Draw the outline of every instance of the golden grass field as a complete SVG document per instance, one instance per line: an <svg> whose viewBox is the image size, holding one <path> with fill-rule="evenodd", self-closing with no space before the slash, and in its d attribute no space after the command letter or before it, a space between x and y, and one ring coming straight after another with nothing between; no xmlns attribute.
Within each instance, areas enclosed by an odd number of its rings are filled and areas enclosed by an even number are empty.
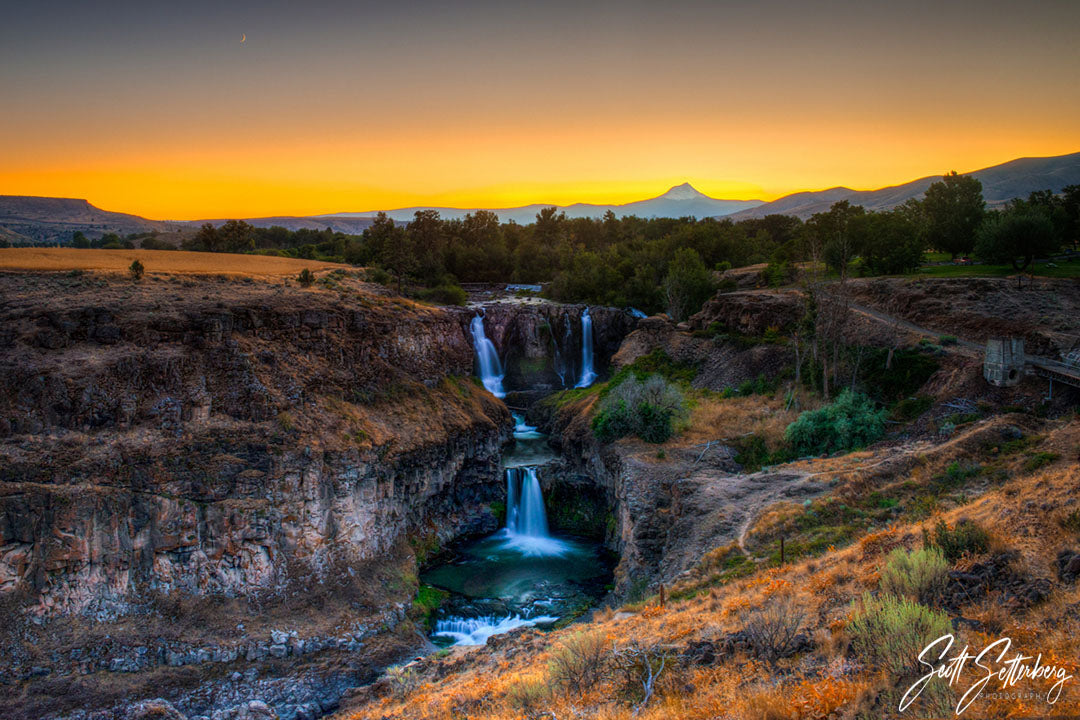
<svg viewBox="0 0 1080 720"><path fill-rule="evenodd" d="M148 274L206 275L211 274L275 278L295 276L306 267L314 273L352 267L340 264L309 260L257 255L128 249L116 250L60 248L1 248L0 253L0 270L45 272L78 270L98 272L125 272L134 260L140 260Z"/></svg>

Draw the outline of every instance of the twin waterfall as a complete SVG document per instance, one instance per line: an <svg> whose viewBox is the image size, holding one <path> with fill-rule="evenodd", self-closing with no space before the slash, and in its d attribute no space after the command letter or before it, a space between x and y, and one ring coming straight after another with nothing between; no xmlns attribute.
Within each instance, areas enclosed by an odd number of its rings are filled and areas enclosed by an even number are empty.
<svg viewBox="0 0 1080 720"><path fill-rule="evenodd" d="M503 384L505 373L493 342L486 337L482 314L478 314L472 319L470 327L477 361L478 375L487 390L497 397L504 398L506 394ZM591 386L597 378L594 365L593 332L591 315L587 306L581 316L581 371L573 388L586 388ZM557 371L562 379L564 387L568 387L570 382L561 368L560 350L556 342L554 349ZM569 316L565 316L565 332L564 343L568 344L572 336Z"/></svg>

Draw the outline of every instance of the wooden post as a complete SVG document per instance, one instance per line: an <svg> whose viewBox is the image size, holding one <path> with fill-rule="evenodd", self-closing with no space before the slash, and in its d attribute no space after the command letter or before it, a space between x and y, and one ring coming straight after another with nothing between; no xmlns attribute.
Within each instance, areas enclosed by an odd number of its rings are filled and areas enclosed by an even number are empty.
<svg viewBox="0 0 1080 720"><path fill-rule="evenodd" d="M785 562L785 541L783 536L781 536L780 541L780 565L782 566Z"/></svg>

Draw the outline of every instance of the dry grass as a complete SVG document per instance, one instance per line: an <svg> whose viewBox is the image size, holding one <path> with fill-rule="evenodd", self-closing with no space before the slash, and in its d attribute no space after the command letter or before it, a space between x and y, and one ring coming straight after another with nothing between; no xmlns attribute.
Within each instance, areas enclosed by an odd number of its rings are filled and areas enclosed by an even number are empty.
<svg viewBox="0 0 1080 720"><path fill-rule="evenodd" d="M735 656L716 665L687 667L680 684L667 686L642 710L620 697L614 684L605 682L583 693L554 692L535 717L587 717L605 720L659 720L892 717L923 716L911 711L901 715L894 711L897 680L885 678L848 655L845 631L856 597L878 587L879 570L890 548L919 546L923 522L898 522L845 547L778 568L759 568L753 575L685 595L661 608L656 605L595 613L591 622L546 635L531 630L487 648L454 652L451 672L428 672L409 698L382 698L341 713L351 719L448 720L461 717L517 720L524 716L507 695L523 677L542 682L554 647L581 630L604 637L612 644L634 641L682 648L692 641L714 639L740 628L745 609L764 607L785 597L807 615L806 629L816 641L814 651L779 661L779 672L773 673L754 658ZM1012 478L963 504L948 509L940 516L951 524L961 517L974 518L1023 557L1022 566L1034 577L1053 577L1057 549L1075 540L1044 507L1073 507L1080 480L1075 455L1080 437L1080 423L1075 420L1050 429L1038 447L1061 449L1061 460L1027 473L1018 458ZM1000 636L1012 637L1015 650L1043 655L1043 662L1060 664L1075 677L1080 677L1075 639L1080 631L1080 620L1074 610L1080 597L1080 587L1057 585L1049 600L1031 609L1003 609L999 597L982 598L960 609L960 614L986 623L981 632L962 625L957 631L958 647L982 648ZM1043 700L1050 683L1041 680L1022 682L1010 690L1034 694L1020 701L983 698L965 714L974 717L1032 717L1080 714L1080 694L1073 679L1053 707ZM964 442L950 442L950 451L915 464L921 474L931 474L971 450ZM968 688L981 675L969 670L955 687ZM864 457L863 465L873 464L874 457ZM930 710L928 697L922 711Z"/></svg>
<svg viewBox="0 0 1080 720"><path fill-rule="evenodd" d="M148 274L211 275L224 275L269 278L295 277L305 267L315 273L339 269L354 269L350 266L311 260L255 255L177 251L83 249L63 248L2 248L0 252L0 270L29 271L33 272L82 270L91 272L126 273L132 262L137 259L144 265Z"/></svg>
<svg viewBox="0 0 1080 720"><path fill-rule="evenodd" d="M672 446L694 445L711 440L723 439L730 440L751 434L761 436L771 448L781 445L786 427L798 417L799 409L812 409L817 403L808 395L789 407L783 393L779 392L771 397L755 396L724 398L710 396L699 399L692 411L688 428L670 442Z"/></svg>

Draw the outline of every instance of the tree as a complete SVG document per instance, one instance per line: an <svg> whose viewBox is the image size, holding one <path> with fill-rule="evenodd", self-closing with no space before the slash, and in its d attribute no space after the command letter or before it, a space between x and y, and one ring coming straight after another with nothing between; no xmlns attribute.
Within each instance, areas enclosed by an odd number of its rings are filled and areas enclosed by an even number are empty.
<svg viewBox="0 0 1080 720"><path fill-rule="evenodd" d="M853 220L851 228L855 246L867 269L874 274L897 274L916 270L922 262L924 247L922 235L917 224L911 220L909 213L901 209L888 212L871 212Z"/></svg>
<svg viewBox="0 0 1080 720"><path fill-rule="evenodd" d="M217 230L212 223L204 223L192 238L184 240L182 244L183 249L197 251L217 252L220 244Z"/></svg>
<svg viewBox="0 0 1080 720"><path fill-rule="evenodd" d="M838 271L842 276L846 277L849 264L855 255L855 248L850 228L852 221L865 213L863 206L853 206L845 200L833 204L828 212L814 214L807 222L806 226L808 231L816 236L816 242L821 249L826 265Z"/></svg>
<svg viewBox="0 0 1080 720"><path fill-rule="evenodd" d="M241 253L255 249L255 229L249 224L240 220L229 220L216 231L216 247L212 250L216 252Z"/></svg>
<svg viewBox="0 0 1080 720"><path fill-rule="evenodd" d="M1062 202L1062 207L1065 217L1064 240L1075 248L1080 244L1080 185L1071 185L1064 187L1061 194Z"/></svg>
<svg viewBox="0 0 1080 720"><path fill-rule="evenodd" d="M955 171L943 177L942 181L934 183L927 189L921 207L927 224L927 241L930 246L953 256L971 251L974 247L976 235L985 214L985 202L983 198L981 181L970 176L958 175Z"/></svg>
<svg viewBox="0 0 1080 720"><path fill-rule="evenodd" d="M84 233L80 231L74 231L72 238L72 247L82 249L86 249L91 247L91 243L86 237Z"/></svg>
<svg viewBox="0 0 1080 720"><path fill-rule="evenodd" d="M975 251L977 256L989 263L1011 263L1016 270L1021 271L1027 268L1036 256L1052 253L1058 248L1058 237L1050 220L1043 213L1019 210L1012 210L988 216L979 231Z"/></svg>
<svg viewBox="0 0 1080 720"><path fill-rule="evenodd" d="M309 287L313 284L315 279L314 275L309 269L305 268L298 274L298 282L305 288Z"/></svg>
<svg viewBox="0 0 1080 720"><path fill-rule="evenodd" d="M136 258L129 267L129 274L133 281L138 282L142 279L145 269L142 263Z"/></svg>
<svg viewBox="0 0 1080 720"><path fill-rule="evenodd" d="M689 247L677 250L670 264L663 283L669 316L678 323L699 310L706 300L710 298L715 290L712 274L706 267L697 252Z"/></svg>

